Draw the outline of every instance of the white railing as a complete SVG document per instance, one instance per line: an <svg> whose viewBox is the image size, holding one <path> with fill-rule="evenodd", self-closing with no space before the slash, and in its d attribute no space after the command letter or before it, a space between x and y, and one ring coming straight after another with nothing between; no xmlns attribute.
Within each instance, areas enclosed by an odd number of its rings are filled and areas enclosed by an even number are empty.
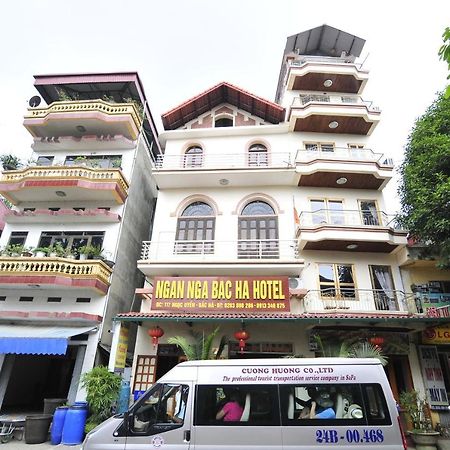
<svg viewBox="0 0 450 450"><path fill-rule="evenodd" d="M308 63L317 63L340 64L350 64L354 65L359 68L361 67L361 64L354 62L356 57L352 56L340 57L318 56L310 55L308 56L302 56L297 59L291 61L291 66L301 66Z"/></svg>
<svg viewBox="0 0 450 450"><path fill-rule="evenodd" d="M407 295L402 291L396 290L352 289L347 287L340 290L331 288L327 289L308 291L303 301L304 303L305 312L379 312L385 313L400 312L405 312L416 315L417 311L413 297Z"/></svg>
<svg viewBox="0 0 450 450"><path fill-rule="evenodd" d="M380 153L374 153L371 149L361 148L333 147L331 146L322 148L318 146L314 147L311 147L307 149L298 149L296 157L296 162L309 161L319 159L346 160L369 161L373 161L385 166L393 167L393 160Z"/></svg>
<svg viewBox="0 0 450 450"><path fill-rule="evenodd" d="M294 261L298 259L298 247L296 241L290 240L267 239L265 240L245 240L225 241L201 240L144 241L141 254L141 260L151 260L152 262L165 261L181 261L185 262L202 260L214 262L242 262L246 260L279 260Z"/></svg>
<svg viewBox="0 0 450 450"><path fill-rule="evenodd" d="M208 153L191 155L187 154L179 155L159 155L156 162L156 169L170 170L172 169L179 170L223 169L231 169L240 168L244 169L263 168L285 168L290 167L294 164L295 154L287 152L253 152L249 153L243 151L239 153L228 153L220 154Z"/></svg>
<svg viewBox="0 0 450 450"><path fill-rule="evenodd" d="M342 210L324 209L320 209L313 212L301 212L299 217L300 221L300 227L317 227L325 225L340 226L356 226L379 227L397 229L401 229L400 225L397 223L395 215L389 215L381 211Z"/></svg>
<svg viewBox="0 0 450 450"><path fill-rule="evenodd" d="M301 108L311 103L324 103L336 105L362 105L366 107L368 111L377 112L381 110L377 107L373 106L371 101L366 101L361 98L361 96L355 95L324 94L301 94L300 96L293 99L292 108Z"/></svg>

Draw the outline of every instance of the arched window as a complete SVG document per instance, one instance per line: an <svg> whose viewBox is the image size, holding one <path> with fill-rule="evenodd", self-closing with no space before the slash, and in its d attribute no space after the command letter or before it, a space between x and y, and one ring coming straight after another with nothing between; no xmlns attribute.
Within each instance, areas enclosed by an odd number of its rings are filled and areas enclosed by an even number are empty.
<svg viewBox="0 0 450 450"><path fill-rule="evenodd" d="M216 128L219 127L232 127L233 125L233 119L228 117L220 117L215 120L214 125Z"/></svg>
<svg viewBox="0 0 450 450"><path fill-rule="evenodd" d="M185 208L182 213L177 222L175 249L175 253L208 254L214 253L214 241L215 219L213 208L209 205L203 202L198 201L192 203Z"/></svg>
<svg viewBox="0 0 450 450"><path fill-rule="evenodd" d="M257 143L250 146L248 150L248 165L251 167L268 166L268 151L266 146L262 144Z"/></svg>
<svg viewBox="0 0 450 450"><path fill-rule="evenodd" d="M201 167L203 164L203 149L199 146L191 146L186 150L184 158L184 167Z"/></svg>
<svg viewBox="0 0 450 450"><path fill-rule="evenodd" d="M268 203L259 200L248 203L242 210L238 220L238 258L259 259L275 259L279 258L278 218L274 210Z"/></svg>

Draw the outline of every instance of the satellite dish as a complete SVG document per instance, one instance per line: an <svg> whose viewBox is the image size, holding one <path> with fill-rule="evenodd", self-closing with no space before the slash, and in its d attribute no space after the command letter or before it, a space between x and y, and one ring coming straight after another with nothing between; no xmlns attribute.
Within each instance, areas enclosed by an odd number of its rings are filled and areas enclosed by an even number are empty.
<svg viewBox="0 0 450 450"><path fill-rule="evenodd" d="M29 106L33 108L39 106L41 102L41 98L38 96L33 96L29 101Z"/></svg>

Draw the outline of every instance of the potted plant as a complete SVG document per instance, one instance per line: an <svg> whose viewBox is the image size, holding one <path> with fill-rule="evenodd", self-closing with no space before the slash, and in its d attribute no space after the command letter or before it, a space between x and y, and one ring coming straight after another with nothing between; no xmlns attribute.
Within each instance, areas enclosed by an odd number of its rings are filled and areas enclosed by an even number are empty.
<svg viewBox="0 0 450 450"><path fill-rule="evenodd" d="M401 392L399 400L400 405L404 410L410 421L413 430L408 430L416 446L416 450L429 450L436 447L437 441L439 436L439 432L433 430L429 411L431 411L426 400L415 390Z"/></svg>
<svg viewBox="0 0 450 450"><path fill-rule="evenodd" d="M5 250L7 255L10 256L15 257L20 256L22 252L24 249L24 245L22 244L11 244L7 246Z"/></svg>
<svg viewBox="0 0 450 450"><path fill-rule="evenodd" d="M100 246L90 245L88 245L90 244L79 247L78 250L80 256L80 260L91 259L101 259L102 252L103 250Z"/></svg>
<svg viewBox="0 0 450 450"><path fill-rule="evenodd" d="M49 256L52 257L63 257L66 251L64 247L60 242L57 242L55 243L49 247Z"/></svg>
<svg viewBox="0 0 450 450"><path fill-rule="evenodd" d="M76 259L77 254L76 250L70 247L71 248L68 248L64 249L64 253L63 256L69 259Z"/></svg>
<svg viewBox="0 0 450 450"><path fill-rule="evenodd" d="M74 160L74 164L77 166L86 166L88 161L88 159L84 156L77 156Z"/></svg>
<svg viewBox="0 0 450 450"><path fill-rule="evenodd" d="M2 164L4 170L15 170L19 169L22 165L22 164L20 160L17 156L10 154L5 154L0 156L0 161Z"/></svg>
<svg viewBox="0 0 450 450"><path fill-rule="evenodd" d="M46 257L48 254L50 250L49 247L38 247L33 250L34 255L39 258Z"/></svg>
<svg viewBox="0 0 450 450"><path fill-rule="evenodd" d="M25 247L22 249L21 256L27 257L29 257L33 256L33 248L31 247Z"/></svg>

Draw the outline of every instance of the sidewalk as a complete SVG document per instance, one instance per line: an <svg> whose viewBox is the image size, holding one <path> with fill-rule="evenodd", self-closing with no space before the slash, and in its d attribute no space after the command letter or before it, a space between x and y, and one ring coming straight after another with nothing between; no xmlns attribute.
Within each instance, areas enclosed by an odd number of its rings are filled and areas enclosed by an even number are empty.
<svg viewBox="0 0 450 450"><path fill-rule="evenodd" d="M60 444L61 445L51 445L50 441L40 444L26 444L24 440L20 441L13 439L9 442L4 444L0 444L0 449L3 450L51 450L49 449L58 450L78 450L81 448L81 444L79 445L73 445L69 446Z"/></svg>

